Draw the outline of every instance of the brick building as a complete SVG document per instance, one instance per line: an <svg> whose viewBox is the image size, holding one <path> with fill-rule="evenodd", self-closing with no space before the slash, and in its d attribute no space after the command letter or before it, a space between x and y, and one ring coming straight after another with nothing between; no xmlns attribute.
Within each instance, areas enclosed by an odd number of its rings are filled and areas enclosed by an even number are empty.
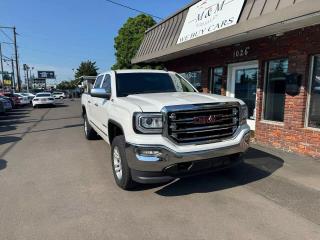
<svg viewBox="0 0 320 240"><path fill-rule="evenodd" d="M320 1L307 0L196 0L167 19L148 30L138 52L132 62L136 63L163 64L167 69L181 73L193 84L197 87L201 87L207 92L240 98L248 104L250 117L249 124L254 131L256 141L262 144L318 158L320 157Z"/></svg>

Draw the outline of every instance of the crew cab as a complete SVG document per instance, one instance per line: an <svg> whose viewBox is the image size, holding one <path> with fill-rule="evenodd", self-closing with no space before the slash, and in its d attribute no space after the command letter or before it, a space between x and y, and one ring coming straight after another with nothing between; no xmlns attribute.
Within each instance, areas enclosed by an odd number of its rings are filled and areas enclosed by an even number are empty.
<svg viewBox="0 0 320 240"><path fill-rule="evenodd" d="M91 91L82 95L82 109L84 121L84 134L88 140L97 139L98 135L111 145L111 161L114 177L117 185L123 189L130 189L137 183L156 183L167 182L178 178L206 172L224 169L235 165L242 161L242 155L249 148L250 134L250 129L247 123L248 109L244 102L240 100L223 96L200 93L190 83L177 73L157 70L119 70L103 73L98 76Z"/></svg>

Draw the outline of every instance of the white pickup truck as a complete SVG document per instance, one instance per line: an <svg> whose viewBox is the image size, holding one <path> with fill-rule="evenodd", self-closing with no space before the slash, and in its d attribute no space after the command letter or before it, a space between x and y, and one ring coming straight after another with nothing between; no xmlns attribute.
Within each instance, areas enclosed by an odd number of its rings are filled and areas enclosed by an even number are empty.
<svg viewBox="0 0 320 240"><path fill-rule="evenodd" d="M199 93L191 84L177 73L157 70L120 70L103 73L98 76L91 92L82 94L82 107L84 122L84 133L88 140L96 139L98 135L111 145L111 159L114 176L117 185L123 189L130 189L137 183L156 183L165 182L178 178L206 172L219 170L233 166L241 161L243 153L248 149L250 138L250 129L247 123L248 110L244 102L237 99L216 95Z"/></svg>

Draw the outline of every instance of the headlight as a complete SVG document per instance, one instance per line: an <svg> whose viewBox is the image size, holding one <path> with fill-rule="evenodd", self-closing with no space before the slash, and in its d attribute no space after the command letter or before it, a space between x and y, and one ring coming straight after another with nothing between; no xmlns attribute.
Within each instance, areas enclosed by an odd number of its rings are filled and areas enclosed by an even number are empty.
<svg viewBox="0 0 320 240"><path fill-rule="evenodd" d="M241 105L240 118L240 124L243 125L247 123L248 115L248 109L247 105Z"/></svg>
<svg viewBox="0 0 320 240"><path fill-rule="evenodd" d="M153 134L158 133L162 133L163 125L163 118L162 114L158 113L136 113L135 112L134 117L135 130L140 133L148 133Z"/></svg>

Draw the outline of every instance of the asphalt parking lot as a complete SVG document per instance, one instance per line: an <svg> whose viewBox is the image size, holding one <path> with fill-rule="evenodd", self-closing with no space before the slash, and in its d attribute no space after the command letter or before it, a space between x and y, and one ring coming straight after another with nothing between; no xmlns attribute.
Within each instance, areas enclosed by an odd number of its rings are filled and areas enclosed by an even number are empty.
<svg viewBox="0 0 320 240"><path fill-rule="evenodd" d="M130 192L122 191L115 185L112 174L109 148L103 140L93 141L84 140L79 100L65 100L55 108L42 108L38 109L26 108L17 109L5 116L0 116L0 240L37 240L124 239L238 239L298 239L320 239L320 161L267 150L261 147L251 148L246 157L245 163L231 170L179 180L165 185L142 187Z"/></svg>

